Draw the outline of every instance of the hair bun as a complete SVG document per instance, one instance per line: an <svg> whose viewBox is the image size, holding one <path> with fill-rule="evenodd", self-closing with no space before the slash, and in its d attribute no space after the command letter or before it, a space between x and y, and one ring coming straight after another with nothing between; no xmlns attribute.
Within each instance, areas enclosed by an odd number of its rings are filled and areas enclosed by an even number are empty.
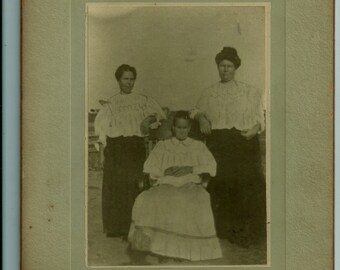
<svg viewBox="0 0 340 270"><path fill-rule="evenodd" d="M237 52L235 48L231 47L224 47L221 52L223 53L227 53L235 55L237 55Z"/></svg>
<svg viewBox="0 0 340 270"><path fill-rule="evenodd" d="M228 60L234 63L236 70L241 64L241 60L239 57L236 49L232 47L223 47L223 49L216 55L215 60L216 64L218 65L221 61L226 60Z"/></svg>

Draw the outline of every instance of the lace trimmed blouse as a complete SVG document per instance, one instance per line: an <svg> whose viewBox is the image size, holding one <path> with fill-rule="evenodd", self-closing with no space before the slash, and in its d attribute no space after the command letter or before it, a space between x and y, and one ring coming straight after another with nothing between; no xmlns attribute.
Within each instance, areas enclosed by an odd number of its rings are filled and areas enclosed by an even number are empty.
<svg viewBox="0 0 340 270"><path fill-rule="evenodd" d="M143 136L140 129L140 125L145 118L152 115L156 116L157 121L167 118L166 117L162 109L156 101L149 97L139 94L131 93L129 94L117 94L111 97L106 104L105 103L97 115L95 122L95 133L101 137L107 136L113 138L121 136L127 137L128 136L137 136L141 137Z"/></svg>
<svg viewBox="0 0 340 270"><path fill-rule="evenodd" d="M243 130L250 129L257 124L261 124L260 133L264 130L265 126L264 119L264 112L261 94L259 90L245 83L233 80L226 83L219 82L206 89L201 96L195 108L191 112L191 116L193 117L199 112L204 113L207 118L211 123L213 129L228 129L235 128L239 130Z"/></svg>

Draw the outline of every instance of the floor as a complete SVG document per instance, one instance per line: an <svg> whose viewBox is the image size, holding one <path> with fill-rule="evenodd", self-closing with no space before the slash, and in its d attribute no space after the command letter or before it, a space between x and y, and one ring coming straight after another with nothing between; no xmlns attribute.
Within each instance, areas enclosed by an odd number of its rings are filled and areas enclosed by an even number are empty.
<svg viewBox="0 0 340 270"><path fill-rule="evenodd" d="M94 171L89 171L88 184L89 189L88 192L88 262L89 266L106 266L127 265L131 264L130 259L126 252L128 243L119 238L108 238L102 233L101 214L101 186L102 172L93 170ZM248 248L239 247L230 243L226 240L221 240L221 244L223 253L223 258L210 261L171 263L175 265L253 265L266 264L266 249L265 245L255 246L251 246Z"/></svg>

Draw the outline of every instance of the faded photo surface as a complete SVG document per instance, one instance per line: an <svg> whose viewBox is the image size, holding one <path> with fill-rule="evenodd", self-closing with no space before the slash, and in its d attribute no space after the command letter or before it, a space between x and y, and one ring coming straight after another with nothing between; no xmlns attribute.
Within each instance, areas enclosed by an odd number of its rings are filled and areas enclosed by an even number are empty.
<svg viewBox="0 0 340 270"><path fill-rule="evenodd" d="M269 43L270 5L261 3L247 4L200 5L105 4L96 3L86 5L86 81L87 135L86 256L88 266L102 267L127 265L192 266L204 265L229 266L270 265L270 228L270 197L268 151L269 143L268 130L269 118L270 52Z"/></svg>

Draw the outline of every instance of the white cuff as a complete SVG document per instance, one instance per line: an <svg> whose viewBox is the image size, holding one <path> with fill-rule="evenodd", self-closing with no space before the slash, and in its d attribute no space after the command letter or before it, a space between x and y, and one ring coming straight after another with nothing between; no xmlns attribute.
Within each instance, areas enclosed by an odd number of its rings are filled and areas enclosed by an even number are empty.
<svg viewBox="0 0 340 270"><path fill-rule="evenodd" d="M195 108L194 109L190 111L190 118L193 119L194 119L197 114L201 112L199 109Z"/></svg>
<svg viewBox="0 0 340 270"><path fill-rule="evenodd" d="M265 127L264 123L262 123L258 122L258 123L260 126L260 128L258 132L257 133L257 134L261 134L265 129Z"/></svg>
<svg viewBox="0 0 340 270"><path fill-rule="evenodd" d="M151 123L149 126L150 129L156 129L162 124L158 121Z"/></svg>
<svg viewBox="0 0 340 270"><path fill-rule="evenodd" d="M98 141L98 142L103 144L105 147L106 143L106 135L100 135Z"/></svg>

